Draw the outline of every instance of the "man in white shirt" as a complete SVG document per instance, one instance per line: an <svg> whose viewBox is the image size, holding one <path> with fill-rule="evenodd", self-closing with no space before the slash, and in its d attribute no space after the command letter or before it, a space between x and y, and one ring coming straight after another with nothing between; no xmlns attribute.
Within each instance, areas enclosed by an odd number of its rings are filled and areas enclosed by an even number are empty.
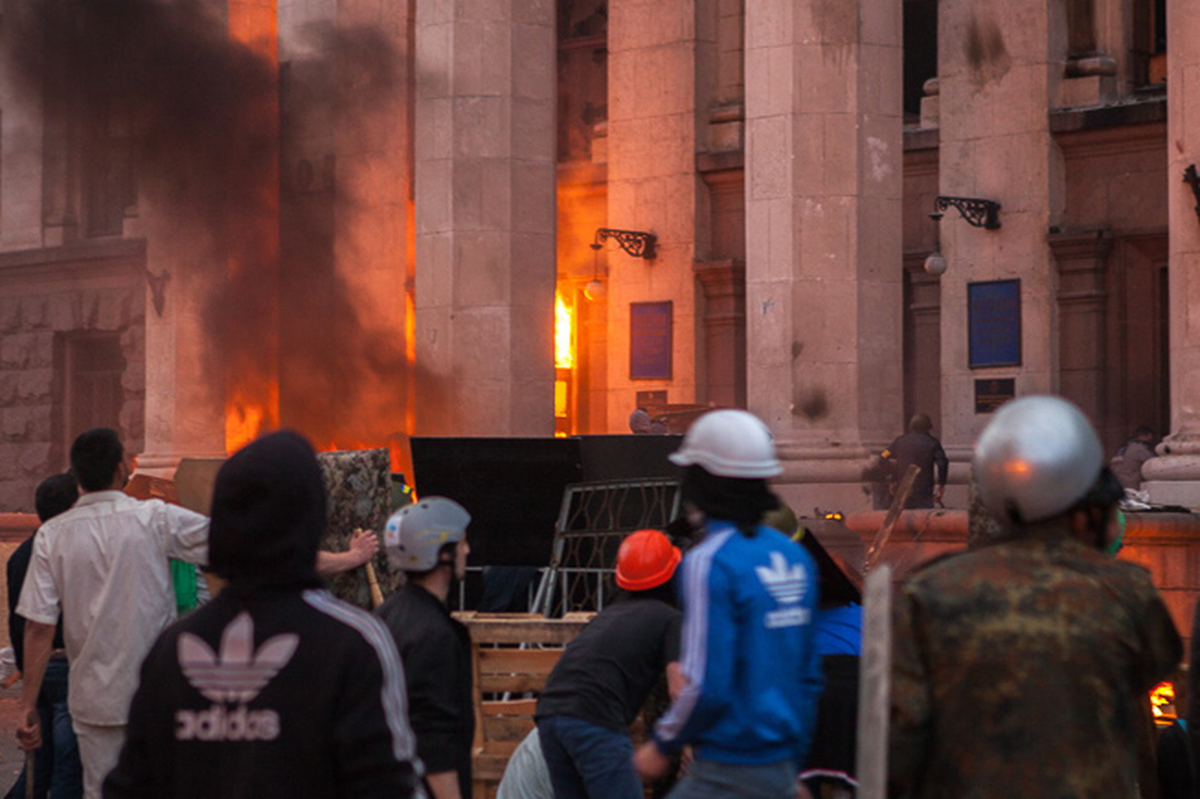
<svg viewBox="0 0 1200 799"><path fill-rule="evenodd" d="M24 681L17 735L21 747L31 751L41 745L36 700L51 651L55 625L61 612L71 679L68 700L83 766L85 799L99 799L102 780L116 763L123 743L130 701L137 686L140 665L160 631L176 618L176 605L167 558L202 564L207 561L208 517L158 500L138 501L121 492L130 475L121 442L113 429L99 428L81 434L72 445L70 459L82 495L73 508L44 525L39 533L17 610L26 620Z"/></svg>

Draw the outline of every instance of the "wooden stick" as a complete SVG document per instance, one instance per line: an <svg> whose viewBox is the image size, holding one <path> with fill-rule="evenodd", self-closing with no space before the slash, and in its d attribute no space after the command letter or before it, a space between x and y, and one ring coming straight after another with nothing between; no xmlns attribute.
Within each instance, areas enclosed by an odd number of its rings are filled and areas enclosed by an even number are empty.
<svg viewBox="0 0 1200 799"><path fill-rule="evenodd" d="M877 535L867 553L863 568L863 574L867 573L876 565L911 492L914 481L921 469L914 464L910 464L901 479L891 506Z"/></svg>
<svg viewBox="0 0 1200 799"><path fill-rule="evenodd" d="M364 565L371 595L372 607L377 608L381 606L384 600L374 567L372 563L368 560Z"/></svg>
<svg viewBox="0 0 1200 799"><path fill-rule="evenodd" d="M25 764L26 786L25 795L26 799L34 799L35 793L35 751L26 751Z"/></svg>
<svg viewBox="0 0 1200 799"><path fill-rule="evenodd" d="M863 609L863 655L861 665L857 726L856 765L855 773L859 783L857 793L858 799L885 799L886 791L891 664L891 566L885 563L868 575L865 582Z"/></svg>

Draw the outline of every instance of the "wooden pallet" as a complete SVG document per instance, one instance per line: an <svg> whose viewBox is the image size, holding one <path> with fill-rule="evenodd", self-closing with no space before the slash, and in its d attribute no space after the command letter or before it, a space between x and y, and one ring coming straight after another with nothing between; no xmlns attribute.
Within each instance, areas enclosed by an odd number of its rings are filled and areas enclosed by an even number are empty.
<svg viewBox="0 0 1200 799"><path fill-rule="evenodd" d="M466 612L454 615L469 628L472 641L473 688L476 719L473 753L473 799L493 799L509 758L524 737L533 728L537 699L564 648L595 614L574 612L561 619L548 619L539 614L485 614Z"/></svg>

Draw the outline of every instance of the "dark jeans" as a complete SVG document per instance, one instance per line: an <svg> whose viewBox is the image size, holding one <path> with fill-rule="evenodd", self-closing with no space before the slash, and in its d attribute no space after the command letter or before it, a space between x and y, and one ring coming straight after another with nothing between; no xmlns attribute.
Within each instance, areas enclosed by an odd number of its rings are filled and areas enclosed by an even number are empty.
<svg viewBox="0 0 1200 799"><path fill-rule="evenodd" d="M551 716L537 719L539 737L556 799L642 799L643 791L641 783L633 768L633 747L629 734L609 730L569 716Z"/></svg>
<svg viewBox="0 0 1200 799"><path fill-rule="evenodd" d="M34 755L34 796L43 799L49 794L54 799L79 799L82 795L82 771L75 736L67 706L68 682L68 664L65 656L56 655L48 662L37 704L42 734L42 746ZM5 799L25 799L27 774L23 770Z"/></svg>
<svg viewBox="0 0 1200 799"><path fill-rule="evenodd" d="M686 775L679 781L668 795L667 799L728 799L733 796L742 799L790 799L797 795L797 769L792 761L761 765L734 765L714 761L696 760L691 765Z"/></svg>

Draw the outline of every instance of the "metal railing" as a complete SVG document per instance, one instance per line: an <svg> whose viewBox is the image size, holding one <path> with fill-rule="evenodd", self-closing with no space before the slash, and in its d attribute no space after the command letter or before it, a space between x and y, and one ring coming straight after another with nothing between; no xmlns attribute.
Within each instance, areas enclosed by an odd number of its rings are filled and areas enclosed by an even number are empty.
<svg viewBox="0 0 1200 799"><path fill-rule="evenodd" d="M663 529L680 514L681 502L679 481L671 478L648 479L570 484L565 488L552 546L551 564L543 573L531 606L532 610L552 618L572 611L599 611L616 590L613 576L617 552L622 541L629 533L646 528Z"/></svg>

